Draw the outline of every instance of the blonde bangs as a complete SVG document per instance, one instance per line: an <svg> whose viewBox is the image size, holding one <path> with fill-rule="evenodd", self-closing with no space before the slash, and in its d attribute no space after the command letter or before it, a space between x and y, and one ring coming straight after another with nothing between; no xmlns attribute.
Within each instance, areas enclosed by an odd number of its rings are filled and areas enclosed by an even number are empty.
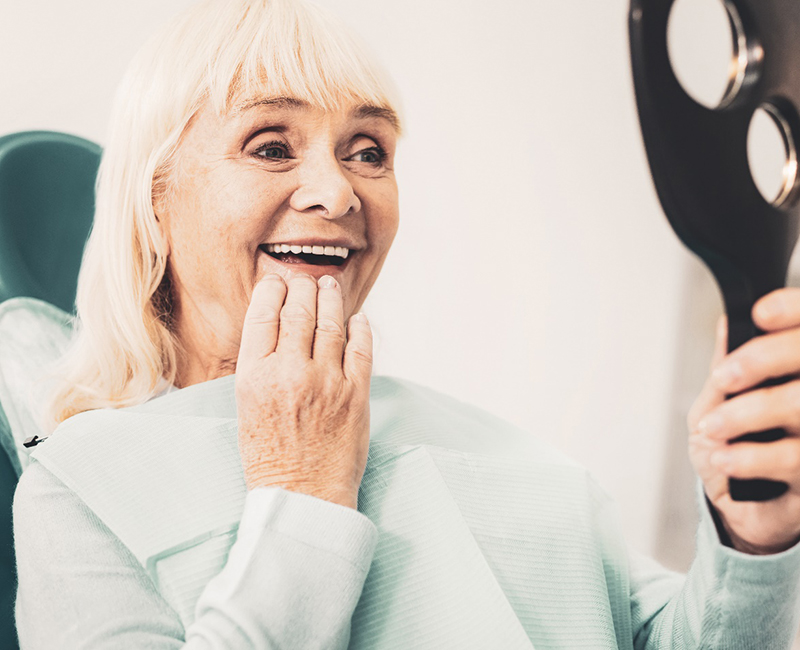
<svg viewBox="0 0 800 650"><path fill-rule="evenodd" d="M213 11L220 5L213 2L208 4L218 25L232 34L232 38L219 40L220 47L208 57L206 97L217 112L223 114L235 109L234 103L259 98L289 97L329 111L350 105L367 105L385 109L395 115L395 126L400 132L400 123L397 94L390 80L364 46L335 15L316 5L296 0L265 0L251 1L233 0L232 5L242 4L240 11L232 13L240 19L233 30L224 17Z"/></svg>

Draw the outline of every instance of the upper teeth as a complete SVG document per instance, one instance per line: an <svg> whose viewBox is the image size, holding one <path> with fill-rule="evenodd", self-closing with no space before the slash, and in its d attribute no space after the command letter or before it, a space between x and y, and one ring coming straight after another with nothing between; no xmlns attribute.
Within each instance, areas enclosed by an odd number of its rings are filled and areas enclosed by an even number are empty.
<svg viewBox="0 0 800 650"><path fill-rule="evenodd" d="M287 253L300 254L298 253L333 256L339 256L346 259L350 252L348 248L336 246L306 245L274 244L267 244L266 248L268 252L279 253Z"/></svg>

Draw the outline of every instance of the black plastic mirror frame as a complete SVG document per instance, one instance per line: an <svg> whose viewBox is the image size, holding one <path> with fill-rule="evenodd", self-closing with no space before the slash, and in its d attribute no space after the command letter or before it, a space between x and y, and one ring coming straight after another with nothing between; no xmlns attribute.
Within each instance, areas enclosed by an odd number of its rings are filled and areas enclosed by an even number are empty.
<svg viewBox="0 0 800 650"><path fill-rule="evenodd" d="M749 166L747 139L751 119L758 107L769 106L781 116L796 139L800 135L800 4L795 0L724 0L732 19L740 21L738 57L744 71L735 93L713 110L698 104L685 92L672 70L667 45L668 19L675 0L631 0L629 20L630 43L634 85L644 143L657 193L667 218L677 235L710 268L721 290L729 324L729 352L762 333L751 320L752 307L759 298L785 285L789 261L798 238L800 182L789 188L780 206L765 201L755 184ZM789 487L784 483L757 479L748 481L730 479L731 498L741 501L764 501L779 497ZM786 435L781 429L744 435L736 441L771 441Z"/></svg>

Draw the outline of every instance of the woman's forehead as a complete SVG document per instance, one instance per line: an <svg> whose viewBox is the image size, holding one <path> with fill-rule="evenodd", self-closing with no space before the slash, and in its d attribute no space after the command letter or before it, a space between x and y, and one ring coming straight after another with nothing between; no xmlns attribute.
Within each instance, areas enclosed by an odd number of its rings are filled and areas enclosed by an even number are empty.
<svg viewBox="0 0 800 650"><path fill-rule="evenodd" d="M252 111L268 109L279 110L306 111L316 109L330 113L331 109L303 99L292 96L281 95L277 96L268 94L256 95L252 94L234 103L229 114L235 117L243 116ZM400 123L397 113L390 107L376 105L367 101L355 99L344 99L334 110L344 112L350 119L360 119L377 118L387 121L396 133L400 133Z"/></svg>

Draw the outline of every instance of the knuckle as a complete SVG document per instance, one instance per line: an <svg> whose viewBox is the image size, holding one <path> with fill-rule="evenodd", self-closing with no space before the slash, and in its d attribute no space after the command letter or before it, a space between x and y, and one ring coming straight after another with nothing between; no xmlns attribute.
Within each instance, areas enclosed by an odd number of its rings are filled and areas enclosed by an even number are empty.
<svg viewBox="0 0 800 650"><path fill-rule="evenodd" d="M343 391L341 372L330 371L325 373L322 382L322 391L326 396L332 406L334 411L338 411L347 403L347 399Z"/></svg>
<svg viewBox="0 0 800 650"><path fill-rule="evenodd" d="M745 377L751 376L757 374L758 370L758 356L751 353L751 348L747 348L743 348L740 354L735 359L735 360L739 367L741 375Z"/></svg>
<svg viewBox="0 0 800 650"><path fill-rule="evenodd" d="M295 394L303 393L308 388L310 383L308 373L304 364L300 364L292 363L287 369L285 366L282 376L282 382L289 392Z"/></svg>
<svg viewBox="0 0 800 650"><path fill-rule="evenodd" d="M700 419L703 414L701 410L700 398L698 398L690 408L686 418L687 427L690 432L694 432L696 429Z"/></svg>
<svg viewBox="0 0 800 650"><path fill-rule="evenodd" d="M796 440L792 440L792 444L787 446L788 448L780 455L784 463L785 469L790 470L797 470L800 466L800 445L799 447Z"/></svg>
<svg viewBox="0 0 800 650"><path fill-rule="evenodd" d="M689 432L693 434L699 433L699 424L708 414L719 409L724 413L727 406L730 402L725 402L723 396L715 385L713 377L709 377L701 391L690 408L687 414L686 420Z"/></svg>
<svg viewBox="0 0 800 650"><path fill-rule="evenodd" d="M313 320L314 316L310 308L304 304L294 302L284 306L280 313L280 321L286 323L307 322Z"/></svg>
<svg viewBox="0 0 800 650"><path fill-rule="evenodd" d="M318 318L316 327L317 331L343 339L345 335L343 325L336 319L332 317L323 316Z"/></svg>
<svg viewBox="0 0 800 650"><path fill-rule="evenodd" d="M286 379L285 384L289 397L293 401L297 401L302 402L304 398L307 386L307 382L303 376L299 374L295 375L291 375Z"/></svg>
<svg viewBox="0 0 800 650"><path fill-rule="evenodd" d="M754 470L758 463L757 457L751 447L737 449L733 456L733 465L739 469L746 472L750 472Z"/></svg>
<svg viewBox="0 0 800 650"><path fill-rule="evenodd" d="M371 349L359 346L354 348L351 352L353 359L357 362L363 364L372 364L372 354Z"/></svg>
<svg viewBox="0 0 800 650"><path fill-rule="evenodd" d="M266 304L262 304L248 310L245 321L252 324L274 324L279 321L280 309L272 305Z"/></svg>

